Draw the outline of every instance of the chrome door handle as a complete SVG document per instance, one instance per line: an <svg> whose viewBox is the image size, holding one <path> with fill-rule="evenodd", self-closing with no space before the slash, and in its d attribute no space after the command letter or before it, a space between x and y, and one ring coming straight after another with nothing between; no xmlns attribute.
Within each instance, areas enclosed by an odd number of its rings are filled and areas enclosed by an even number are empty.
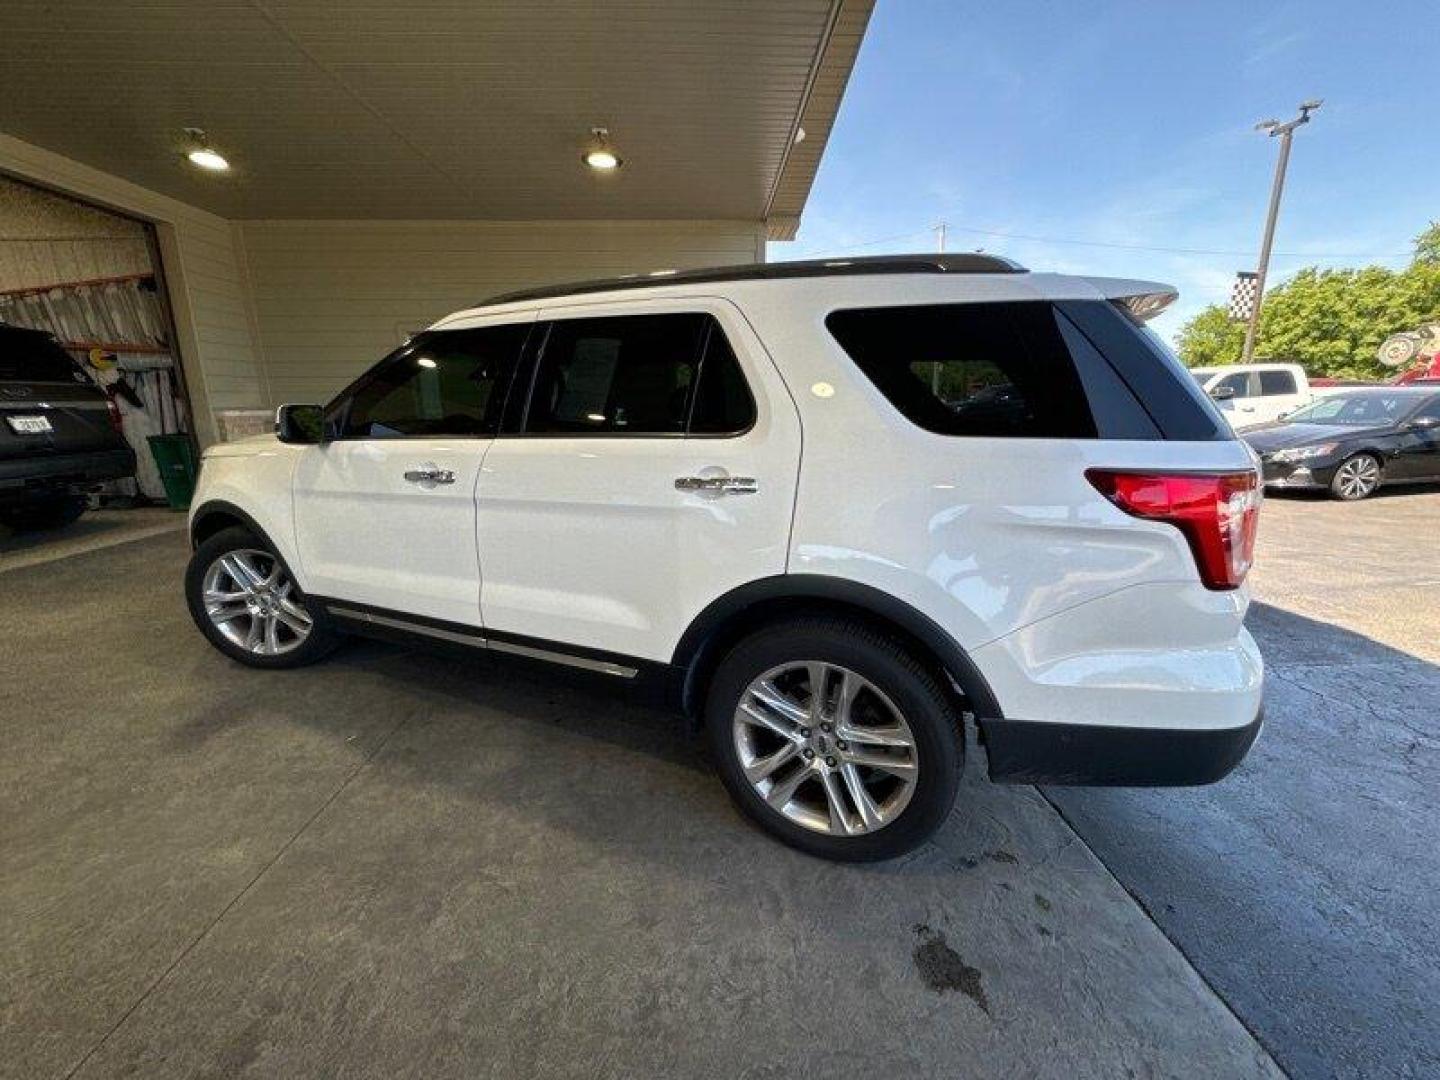
<svg viewBox="0 0 1440 1080"><path fill-rule="evenodd" d="M455 474L452 470L442 469L432 464L426 463L415 468L404 472L403 476L406 481L416 483L450 484L455 482Z"/></svg>
<svg viewBox="0 0 1440 1080"><path fill-rule="evenodd" d="M675 489L683 491L710 492L725 494L734 494L757 493L758 487L756 479L748 477L714 476L687 476L678 478L674 482Z"/></svg>

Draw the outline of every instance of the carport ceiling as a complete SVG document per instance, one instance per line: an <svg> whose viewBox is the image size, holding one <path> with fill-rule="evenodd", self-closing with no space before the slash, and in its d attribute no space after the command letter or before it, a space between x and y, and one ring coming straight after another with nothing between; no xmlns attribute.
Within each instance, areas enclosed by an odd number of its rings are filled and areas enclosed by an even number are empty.
<svg viewBox="0 0 1440 1080"><path fill-rule="evenodd" d="M5 132L230 218L767 218L782 236L802 207L874 0L473 0L153 0L149 2L10 0L0 6L0 126ZM185 127L202 127L234 167L224 176L200 174L180 156ZM579 162L590 130L606 126L626 165L615 175L594 175Z"/></svg>

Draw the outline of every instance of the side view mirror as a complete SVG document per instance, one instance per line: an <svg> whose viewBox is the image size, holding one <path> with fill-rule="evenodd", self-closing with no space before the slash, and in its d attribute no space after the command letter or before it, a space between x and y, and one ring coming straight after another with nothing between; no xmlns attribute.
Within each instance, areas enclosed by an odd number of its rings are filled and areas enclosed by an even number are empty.
<svg viewBox="0 0 1440 1080"><path fill-rule="evenodd" d="M278 408L276 414L275 431L281 442L293 444L316 444L326 441L324 411L321 406L312 404L284 404Z"/></svg>
<svg viewBox="0 0 1440 1080"><path fill-rule="evenodd" d="M1415 430L1431 430L1440 425L1440 417L1428 416L1421 416L1413 419L1408 426Z"/></svg>
<svg viewBox="0 0 1440 1080"><path fill-rule="evenodd" d="M1236 395L1233 386L1218 386L1209 391L1209 396L1216 401L1221 401L1233 399Z"/></svg>

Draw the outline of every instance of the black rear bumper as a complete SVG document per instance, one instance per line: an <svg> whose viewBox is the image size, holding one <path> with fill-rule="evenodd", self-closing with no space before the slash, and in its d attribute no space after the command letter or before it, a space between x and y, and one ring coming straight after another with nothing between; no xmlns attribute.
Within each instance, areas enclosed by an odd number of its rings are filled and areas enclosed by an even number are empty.
<svg viewBox="0 0 1440 1080"><path fill-rule="evenodd" d="M1214 730L1162 729L1005 720L981 721L981 730L988 754L990 779L996 782L1096 786L1179 786L1208 784L1225 777L1241 762L1258 736L1263 723L1263 708L1251 723L1240 727Z"/></svg>
<svg viewBox="0 0 1440 1080"><path fill-rule="evenodd" d="M21 502L69 489L78 488L108 480L134 476L136 467L135 453L130 447L124 445L103 450L64 454L46 454L6 459L0 459L0 502Z"/></svg>

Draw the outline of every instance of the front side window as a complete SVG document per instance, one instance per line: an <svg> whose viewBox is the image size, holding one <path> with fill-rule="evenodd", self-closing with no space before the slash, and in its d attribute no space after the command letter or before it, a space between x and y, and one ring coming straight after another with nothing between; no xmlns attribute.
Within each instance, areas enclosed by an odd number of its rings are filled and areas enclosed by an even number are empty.
<svg viewBox="0 0 1440 1080"><path fill-rule="evenodd" d="M752 422L755 408L738 365L718 323L706 313L669 313L557 320L550 328L539 359L525 424L526 434L607 435L684 435L687 431L710 434L740 432Z"/></svg>
<svg viewBox="0 0 1440 1080"><path fill-rule="evenodd" d="M825 323L840 345L888 400L911 421L929 431L943 435L1039 438L1157 438L1157 428L1131 391L1088 336L1054 303L1035 301L1015 301L844 310L831 313Z"/></svg>
<svg viewBox="0 0 1440 1080"><path fill-rule="evenodd" d="M1293 374L1287 371L1259 371L1260 392L1262 396L1292 395L1296 393L1296 386Z"/></svg>
<svg viewBox="0 0 1440 1080"><path fill-rule="evenodd" d="M1432 398L1416 412L1412 419L1429 419L1440 420L1440 395Z"/></svg>
<svg viewBox="0 0 1440 1080"><path fill-rule="evenodd" d="M387 438L490 435L496 431L508 386L531 325L527 324L508 325L422 333L378 365L338 406L332 406L330 419L340 438Z"/></svg>
<svg viewBox="0 0 1440 1080"><path fill-rule="evenodd" d="M1253 384L1253 377L1250 373L1238 372L1227 376L1216 384L1210 391L1213 396L1220 397L1222 392L1229 391L1228 397L1239 398L1256 396Z"/></svg>

